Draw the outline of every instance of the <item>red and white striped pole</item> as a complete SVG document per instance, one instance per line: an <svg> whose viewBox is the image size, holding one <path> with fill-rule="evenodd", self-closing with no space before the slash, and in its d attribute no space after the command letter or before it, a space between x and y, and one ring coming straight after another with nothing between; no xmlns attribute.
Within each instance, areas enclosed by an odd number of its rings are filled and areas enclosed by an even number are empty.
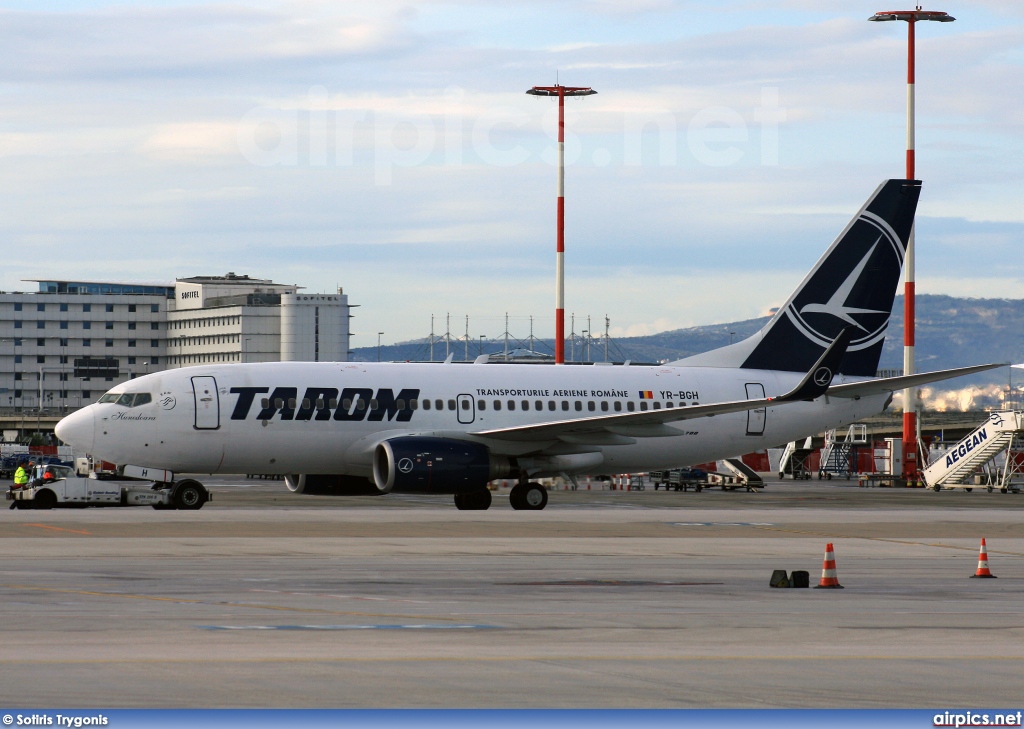
<svg viewBox="0 0 1024 729"><path fill-rule="evenodd" d="M540 96L557 96L559 105L558 114L558 154L556 232L556 294L555 339L555 364L564 364L565 345L564 320L564 100L566 96L586 96L598 93L589 87L568 87L557 85L550 87L534 87L525 93Z"/></svg>
<svg viewBox="0 0 1024 729"><path fill-rule="evenodd" d="M557 197L556 270L556 300L555 323L555 364L564 364L564 200L564 87L559 86L558 147Z"/></svg>
<svg viewBox="0 0 1024 729"><path fill-rule="evenodd" d="M908 239L905 261L904 335L904 375L915 374L915 230L912 224ZM908 387L903 392L903 446L904 476L909 481L916 481L918 474L917 447L917 387ZM915 34L916 18L912 16L907 22L908 28L907 122L906 179L915 180Z"/></svg>
<svg viewBox="0 0 1024 729"><path fill-rule="evenodd" d="M956 19L944 12L924 11L918 7L911 11L885 11L877 13L868 20L875 22L901 20L908 22L906 166L906 179L915 180L915 32L917 20L925 20L943 22L951 22ZM915 373L915 231L913 225L908 238L905 259L904 340L904 375ZM916 482L919 477L917 426L917 387L910 387L903 390L903 473L908 482Z"/></svg>

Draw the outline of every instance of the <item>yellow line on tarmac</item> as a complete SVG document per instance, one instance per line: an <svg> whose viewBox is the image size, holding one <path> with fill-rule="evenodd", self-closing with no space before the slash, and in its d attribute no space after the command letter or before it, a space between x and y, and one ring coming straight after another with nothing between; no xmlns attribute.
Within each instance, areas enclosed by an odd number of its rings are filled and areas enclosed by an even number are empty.
<svg viewBox="0 0 1024 729"><path fill-rule="evenodd" d="M0 585L0 589L24 590L101 597L111 597L138 600L187 604L236 607L271 611L382 618L402 618L420 621L433 620L456 621L454 617L345 611L341 611L313 608L306 608L226 601L199 600L171 597L166 597L60 588L52 588L24 585L9 585Z"/></svg>

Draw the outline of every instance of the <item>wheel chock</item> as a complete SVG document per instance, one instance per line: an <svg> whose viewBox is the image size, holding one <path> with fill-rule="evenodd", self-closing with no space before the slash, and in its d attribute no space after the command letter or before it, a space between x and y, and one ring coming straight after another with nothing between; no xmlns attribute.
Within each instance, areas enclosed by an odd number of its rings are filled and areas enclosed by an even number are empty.
<svg viewBox="0 0 1024 729"><path fill-rule="evenodd" d="M790 587L795 588L809 588L809 571L799 570L791 572L790 581Z"/></svg>

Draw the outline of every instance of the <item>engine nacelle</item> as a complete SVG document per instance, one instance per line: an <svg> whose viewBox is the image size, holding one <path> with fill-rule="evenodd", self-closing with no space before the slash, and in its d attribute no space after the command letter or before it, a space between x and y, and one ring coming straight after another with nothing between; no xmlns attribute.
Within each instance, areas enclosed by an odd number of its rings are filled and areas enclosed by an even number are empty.
<svg viewBox="0 0 1024 729"><path fill-rule="evenodd" d="M476 443L445 438L406 436L383 441L375 449L373 465L374 481L379 492L450 494L467 493L484 489L489 481L507 476L512 468L507 458L491 455L487 447Z"/></svg>
<svg viewBox="0 0 1024 729"><path fill-rule="evenodd" d="M375 485L373 480L361 476L341 475L307 474L293 474L284 476L285 484L289 491L306 495L349 496L378 495L382 493Z"/></svg>

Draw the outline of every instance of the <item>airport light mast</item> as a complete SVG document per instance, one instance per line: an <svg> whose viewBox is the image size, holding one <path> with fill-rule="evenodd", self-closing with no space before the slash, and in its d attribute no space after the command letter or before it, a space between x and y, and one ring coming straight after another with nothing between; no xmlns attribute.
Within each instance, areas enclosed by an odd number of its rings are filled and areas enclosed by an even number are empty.
<svg viewBox="0 0 1024 729"><path fill-rule="evenodd" d="M555 86L536 86L525 92L530 95L557 97L559 105L558 130L558 174L557 181L556 286L555 353L555 364L564 364L565 335L564 330L564 100L566 96L584 97L598 93L589 87L567 87L556 84Z"/></svg>
<svg viewBox="0 0 1024 729"><path fill-rule="evenodd" d="M952 22L956 19L944 12L922 10L921 6L916 6L914 10L878 12L867 20L875 22L894 21L906 21L908 25L906 179L915 180L915 26L918 21ZM904 375L915 373L915 235L913 226L908 238L905 261L904 340ZM917 387L910 387L903 390L904 409L903 414L903 473L909 482L918 480L920 471L917 455L918 446L916 402Z"/></svg>

